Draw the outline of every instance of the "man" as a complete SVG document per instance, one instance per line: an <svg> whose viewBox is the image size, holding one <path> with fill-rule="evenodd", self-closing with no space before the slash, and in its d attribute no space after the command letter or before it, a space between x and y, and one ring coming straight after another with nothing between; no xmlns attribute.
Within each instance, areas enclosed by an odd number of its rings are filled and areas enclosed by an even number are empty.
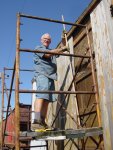
<svg viewBox="0 0 113 150"><path fill-rule="evenodd" d="M57 70L56 59L56 55L52 54L39 53L35 53L34 55L34 59L35 75L36 82L37 86L37 90L40 91L48 91L55 90L54 80L57 80ZM32 130L39 129L49 128L45 121L46 116L48 107L48 105L50 102L54 102L56 100L55 98L55 94L47 93L49 94L41 93L37 93L36 95L36 99L34 105L35 117L34 122L31 127ZM62 53L67 50L67 47L65 46L62 48L50 50L49 47L49 46L51 42L51 36L47 33L43 35L42 34L41 41L42 45L35 48L38 50L45 50L57 53Z"/></svg>

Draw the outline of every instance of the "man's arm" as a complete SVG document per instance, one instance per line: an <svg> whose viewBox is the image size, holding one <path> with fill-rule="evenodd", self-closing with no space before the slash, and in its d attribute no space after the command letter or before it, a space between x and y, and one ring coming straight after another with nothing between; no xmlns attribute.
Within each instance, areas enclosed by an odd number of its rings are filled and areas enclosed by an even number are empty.
<svg viewBox="0 0 113 150"><path fill-rule="evenodd" d="M69 48L66 46L56 49L50 50L50 52L59 53L57 54L62 53L66 51L69 51ZM44 56L42 57L49 58L55 54L44 54Z"/></svg>

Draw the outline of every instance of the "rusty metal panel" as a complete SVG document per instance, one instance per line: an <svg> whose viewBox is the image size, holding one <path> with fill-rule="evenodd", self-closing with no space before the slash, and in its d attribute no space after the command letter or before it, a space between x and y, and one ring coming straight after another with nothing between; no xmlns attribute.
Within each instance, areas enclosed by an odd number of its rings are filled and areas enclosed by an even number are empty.
<svg viewBox="0 0 113 150"><path fill-rule="evenodd" d="M111 16L110 11L111 0L103 0L95 9L91 14L91 20L93 36L93 44L95 52L96 62L97 71L97 75L99 90L99 94L101 110L102 118L102 123L104 134L104 142L105 148L106 150L110 149L109 150L113 149L113 106L113 20Z"/></svg>

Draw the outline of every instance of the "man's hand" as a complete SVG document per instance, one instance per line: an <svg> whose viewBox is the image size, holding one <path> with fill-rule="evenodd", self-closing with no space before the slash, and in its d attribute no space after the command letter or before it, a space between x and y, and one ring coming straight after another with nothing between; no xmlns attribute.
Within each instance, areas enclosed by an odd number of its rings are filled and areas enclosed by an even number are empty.
<svg viewBox="0 0 113 150"><path fill-rule="evenodd" d="M61 48L63 52L68 51L69 53L69 47L65 46L61 47Z"/></svg>
<svg viewBox="0 0 113 150"><path fill-rule="evenodd" d="M62 47L58 49L58 53L62 53L66 51L70 52L69 51L69 47L65 46Z"/></svg>

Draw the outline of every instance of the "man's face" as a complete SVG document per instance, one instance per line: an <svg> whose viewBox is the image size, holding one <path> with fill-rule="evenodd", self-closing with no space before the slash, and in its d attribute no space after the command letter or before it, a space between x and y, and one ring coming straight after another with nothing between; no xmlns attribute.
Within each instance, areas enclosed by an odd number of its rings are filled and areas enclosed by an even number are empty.
<svg viewBox="0 0 113 150"><path fill-rule="evenodd" d="M47 34L46 36L45 34L41 40L41 42L45 47L49 47L49 46L51 42L51 37Z"/></svg>

